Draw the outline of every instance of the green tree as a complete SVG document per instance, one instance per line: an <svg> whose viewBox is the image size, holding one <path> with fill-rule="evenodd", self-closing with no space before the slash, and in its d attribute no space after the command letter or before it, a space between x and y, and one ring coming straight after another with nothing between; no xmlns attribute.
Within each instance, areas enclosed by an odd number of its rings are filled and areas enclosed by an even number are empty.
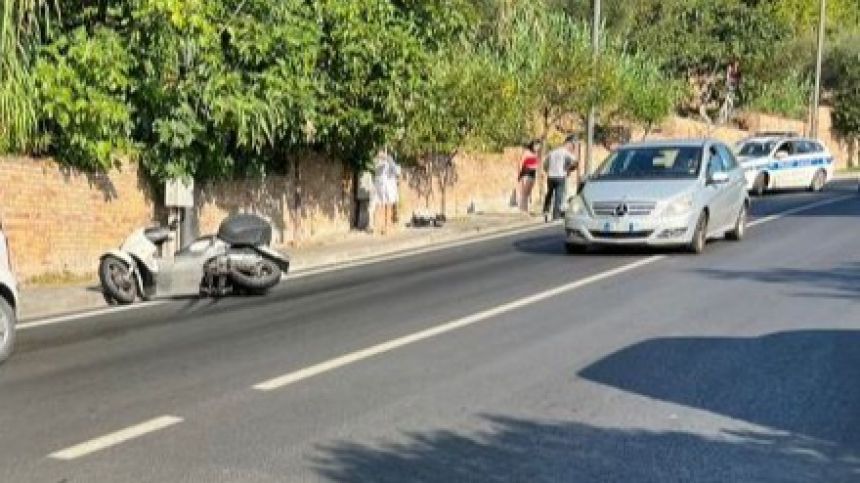
<svg viewBox="0 0 860 483"><path fill-rule="evenodd" d="M50 133L49 143L69 163L86 169L105 170L114 165L114 153L130 148L129 142L132 126L132 111L126 99L131 83L129 76L132 60L115 31L99 28L91 36L81 27L45 48L34 69L43 128Z"/></svg>
<svg viewBox="0 0 860 483"><path fill-rule="evenodd" d="M842 138L856 151L857 147L860 143L860 52L852 58L844 60L833 95L832 128Z"/></svg>
<svg viewBox="0 0 860 483"><path fill-rule="evenodd" d="M32 68L39 38L46 33L50 24L49 20L54 17L50 2L46 0L0 0L0 154L10 151L21 151L33 148L36 141L38 116Z"/></svg>

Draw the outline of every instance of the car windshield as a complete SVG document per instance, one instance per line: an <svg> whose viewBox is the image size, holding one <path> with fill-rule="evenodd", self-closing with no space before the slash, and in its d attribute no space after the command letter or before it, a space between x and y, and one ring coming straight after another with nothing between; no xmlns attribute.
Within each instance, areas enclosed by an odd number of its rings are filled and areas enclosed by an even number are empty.
<svg viewBox="0 0 860 483"><path fill-rule="evenodd" d="M763 157L769 155L775 146L775 142L771 141L769 142L747 142L742 145L737 154L741 156L758 157Z"/></svg>
<svg viewBox="0 0 860 483"><path fill-rule="evenodd" d="M702 148L694 146L662 146L660 147L635 147L623 148L611 154L598 170L594 178L607 179L660 178L681 179L698 177L702 160Z"/></svg>

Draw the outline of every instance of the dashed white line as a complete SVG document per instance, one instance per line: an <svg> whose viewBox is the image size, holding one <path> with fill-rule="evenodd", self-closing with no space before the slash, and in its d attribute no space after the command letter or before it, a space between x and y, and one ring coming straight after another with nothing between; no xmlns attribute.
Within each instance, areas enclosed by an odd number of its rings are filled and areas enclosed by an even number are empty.
<svg viewBox="0 0 860 483"><path fill-rule="evenodd" d="M61 460L73 460L110 447L114 446L153 432L161 430L179 423L184 420L174 416L165 415L85 442L70 447L53 453L48 456L51 458Z"/></svg>
<svg viewBox="0 0 860 483"><path fill-rule="evenodd" d="M477 313L418 332L351 353L290 373L256 384L252 388L261 391L271 391L374 356L466 327L502 314L563 294L654 263L667 257L661 255L657 255L569 283L562 286L509 302L488 310Z"/></svg>

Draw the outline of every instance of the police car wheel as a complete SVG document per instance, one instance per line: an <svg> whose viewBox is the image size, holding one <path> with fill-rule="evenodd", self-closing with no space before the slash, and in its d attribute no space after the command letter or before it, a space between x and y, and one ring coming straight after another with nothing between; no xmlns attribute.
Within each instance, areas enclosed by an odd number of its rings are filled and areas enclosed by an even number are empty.
<svg viewBox="0 0 860 483"><path fill-rule="evenodd" d="M826 173L820 169L814 176L810 186L810 191L815 192L819 192L823 189L826 182Z"/></svg>
<svg viewBox="0 0 860 483"><path fill-rule="evenodd" d="M764 195L767 188L768 182L768 176L764 173L760 173L756 178L753 185L753 192L756 196L760 197Z"/></svg>

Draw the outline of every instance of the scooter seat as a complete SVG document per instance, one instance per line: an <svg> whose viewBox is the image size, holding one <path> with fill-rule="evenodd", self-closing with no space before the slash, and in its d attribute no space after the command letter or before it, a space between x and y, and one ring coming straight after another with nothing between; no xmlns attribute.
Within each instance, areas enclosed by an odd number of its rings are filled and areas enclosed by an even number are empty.
<svg viewBox="0 0 860 483"><path fill-rule="evenodd" d="M163 227L156 227L152 228L144 229L144 234L147 239L151 242L157 246L161 245L167 241L170 237L170 229Z"/></svg>

